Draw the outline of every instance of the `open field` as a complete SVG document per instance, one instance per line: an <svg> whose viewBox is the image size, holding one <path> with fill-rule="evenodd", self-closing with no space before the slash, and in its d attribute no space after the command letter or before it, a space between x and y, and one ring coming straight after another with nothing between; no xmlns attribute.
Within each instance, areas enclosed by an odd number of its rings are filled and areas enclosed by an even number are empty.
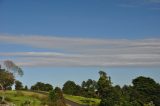
<svg viewBox="0 0 160 106"><path fill-rule="evenodd" d="M27 103L29 102L30 104L30 106L43 106L42 99L44 103L47 98L47 92L43 93L45 94L33 92L27 91L5 91L5 98L7 102L15 104L17 106L22 106ZM64 94L65 99L69 100L82 105L93 105L97 106L100 102L100 100L99 99L91 98L87 98L79 96L75 96ZM4 94L1 90L0 92L0 96L4 95Z"/></svg>
<svg viewBox="0 0 160 106"><path fill-rule="evenodd" d="M46 98L46 96L41 94L31 92L23 91L5 91L5 99L7 102L15 104L17 106L22 106L29 103L30 105L31 106L40 106L44 103L41 102L42 98L44 101ZM2 96L4 94L1 90L0 92L0 96Z"/></svg>

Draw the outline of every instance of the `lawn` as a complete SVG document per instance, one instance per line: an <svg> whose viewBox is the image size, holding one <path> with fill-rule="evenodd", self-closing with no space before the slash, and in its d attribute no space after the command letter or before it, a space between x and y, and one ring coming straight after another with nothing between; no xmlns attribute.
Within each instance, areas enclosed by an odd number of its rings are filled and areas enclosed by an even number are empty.
<svg viewBox="0 0 160 106"><path fill-rule="evenodd" d="M15 104L17 106L24 106L24 104L30 103L30 106L41 106L42 104L41 100L43 99L43 102L46 98L46 96L41 94L31 92L25 91L5 91L5 99L7 102ZM0 90L0 96L4 95L3 94L2 90L1 92Z"/></svg>
<svg viewBox="0 0 160 106"><path fill-rule="evenodd" d="M91 106L92 105L98 106L99 102L100 104L100 99L93 98L89 98L78 96L76 96L64 94L64 97L69 100L70 100L79 104Z"/></svg>

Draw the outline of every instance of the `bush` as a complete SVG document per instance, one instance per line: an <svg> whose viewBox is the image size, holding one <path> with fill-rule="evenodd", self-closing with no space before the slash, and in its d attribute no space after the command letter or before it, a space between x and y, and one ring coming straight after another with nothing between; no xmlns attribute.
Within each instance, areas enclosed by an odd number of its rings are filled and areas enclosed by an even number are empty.
<svg viewBox="0 0 160 106"><path fill-rule="evenodd" d="M60 88L56 87L54 90L50 91L49 95L49 99L48 104L50 106L66 106L65 101L63 95L63 94Z"/></svg>

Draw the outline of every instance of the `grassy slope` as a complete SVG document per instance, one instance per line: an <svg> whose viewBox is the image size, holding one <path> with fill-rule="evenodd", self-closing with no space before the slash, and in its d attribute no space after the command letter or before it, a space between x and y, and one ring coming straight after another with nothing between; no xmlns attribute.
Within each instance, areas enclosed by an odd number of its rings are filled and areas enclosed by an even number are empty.
<svg viewBox="0 0 160 106"><path fill-rule="evenodd" d="M48 96L40 93L38 93L27 91L5 91L5 96L7 100L8 101L13 103L17 105L15 106L21 106L22 103L25 103L25 101L30 101L32 106L41 106L42 100L45 101L47 97ZM98 105L100 103L100 99L91 98L87 98L79 96L76 96L64 94L64 97L69 100L70 100L79 104L86 105ZM3 93L2 90L1 92L0 90L0 97Z"/></svg>
<svg viewBox="0 0 160 106"><path fill-rule="evenodd" d="M20 105L26 102L26 101L30 101L32 106L40 106L41 104L41 100L45 98L46 98L46 96L41 94L31 92L23 91L17 91L19 92L15 91L5 91L5 96L7 101L13 103L17 105L15 106L22 106ZM3 93L4 92L0 91L0 95L3 95Z"/></svg>
<svg viewBox="0 0 160 106"><path fill-rule="evenodd" d="M100 104L100 99L90 98L83 97L79 96L76 96L64 94L64 97L69 100L70 100L79 104L86 105L93 105L93 104L98 106L99 102Z"/></svg>

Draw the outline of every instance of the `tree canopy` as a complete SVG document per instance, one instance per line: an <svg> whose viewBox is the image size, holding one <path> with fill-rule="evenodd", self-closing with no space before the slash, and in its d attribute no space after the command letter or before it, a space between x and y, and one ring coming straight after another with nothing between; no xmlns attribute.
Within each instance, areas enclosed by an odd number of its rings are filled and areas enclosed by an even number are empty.
<svg viewBox="0 0 160 106"><path fill-rule="evenodd" d="M22 82L21 82L17 80L15 82L15 89L18 90L23 90L23 87Z"/></svg>
<svg viewBox="0 0 160 106"><path fill-rule="evenodd" d="M52 85L47 83L48 84L46 84L42 82L37 82L35 85L31 86L31 90L45 91L49 91L53 90L53 86Z"/></svg>
<svg viewBox="0 0 160 106"><path fill-rule="evenodd" d="M23 76L24 72L23 74L23 70L12 61L10 60L6 60L5 59L4 64L8 72L9 71L13 73L13 74L17 74L21 76Z"/></svg>
<svg viewBox="0 0 160 106"><path fill-rule="evenodd" d="M13 74L14 73L9 72L4 69L0 69L0 82L1 88L0 89L10 89L13 84L14 84L15 78Z"/></svg>
<svg viewBox="0 0 160 106"><path fill-rule="evenodd" d="M77 86L74 81L68 81L64 83L63 88L63 92L66 94L74 95L76 92Z"/></svg>

